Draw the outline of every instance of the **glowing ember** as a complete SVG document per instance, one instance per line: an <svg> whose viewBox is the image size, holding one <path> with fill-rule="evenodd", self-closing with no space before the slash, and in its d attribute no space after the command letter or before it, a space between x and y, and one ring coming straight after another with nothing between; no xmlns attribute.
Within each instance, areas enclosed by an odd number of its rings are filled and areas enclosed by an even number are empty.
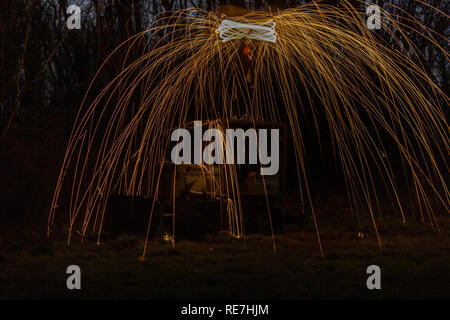
<svg viewBox="0 0 450 320"><path fill-rule="evenodd" d="M280 122L280 111L285 114L292 138L300 189L299 198L304 199L310 207L318 241L322 253L320 236L307 176L308 166L308 153L303 142L305 114L310 106L304 98L316 95L333 143L332 151L344 174L350 200L357 213L370 215L380 248L382 244L375 220L378 200L374 175L382 176L381 185L390 196L403 222L406 216L395 181L407 179L423 220L426 215L436 228L435 209L437 199L440 210L449 211L449 191L445 177L450 150L448 125L443 110L435 95L440 95L448 106L448 98L411 57L415 53L413 47L400 51L383 46L354 10L337 8L314 2L276 13L253 12L241 17L223 20L213 13L200 10L181 10L159 20L146 31L136 35L121 46L129 46L127 52L139 51L142 44L155 40L159 45L124 67L120 74L103 90L92 104L81 107L69 142L49 215L50 231L66 174L70 168L73 178L69 218L69 239L76 221L81 222L81 235L85 235L90 225L100 236L108 196L114 192L129 195L139 195L156 200L170 139L169 133L174 128L183 126L189 119L187 115L196 116L195 120L246 118L252 121L262 120ZM242 217L239 194L236 185L236 166L227 166L229 210L232 217ZM394 172L381 135L388 136L404 166L404 172ZM239 60L243 48L235 41L252 41L252 50L245 48L244 53L252 56L252 82L247 79L248 68ZM411 31L391 18L389 27L393 36L405 37ZM214 171L209 166L203 166L205 176ZM320 141L319 127L314 118L311 125L316 127ZM434 93L425 92L424 87L432 88ZM408 23L422 24L411 19Z"/></svg>

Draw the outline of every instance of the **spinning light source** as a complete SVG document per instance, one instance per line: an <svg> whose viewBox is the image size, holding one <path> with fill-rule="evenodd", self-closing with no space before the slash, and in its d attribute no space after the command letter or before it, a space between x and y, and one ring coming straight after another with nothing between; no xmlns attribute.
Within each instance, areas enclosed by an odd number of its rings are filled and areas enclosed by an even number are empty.
<svg viewBox="0 0 450 320"><path fill-rule="evenodd" d="M272 20L266 22L261 24L242 23L227 19L224 19L219 26L217 30L223 42L226 42L230 40L234 40L246 38L275 43L277 39L277 34L275 29L276 23Z"/></svg>

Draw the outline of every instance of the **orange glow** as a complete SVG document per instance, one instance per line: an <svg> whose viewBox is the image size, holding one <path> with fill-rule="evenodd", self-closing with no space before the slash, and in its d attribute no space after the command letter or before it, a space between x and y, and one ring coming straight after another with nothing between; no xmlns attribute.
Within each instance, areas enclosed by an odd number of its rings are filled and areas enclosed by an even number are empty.
<svg viewBox="0 0 450 320"><path fill-rule="evenodd" d="M427 218L435 229L440 230L434 212L450 210L450 196L447 177L450 145L449 128L444 111L450 100L427 74L426 70L411 57L421 55L412 46L407 49L393 49L380 43L347 0L344 7L338 8L314 2L276 13L252 12L232 19L249 23L270 20L276 21L278 39L275 44L262 41L236 42L241 40L221 42L216 31L223 18L212 12L193 9L177 11L157 21L148 29L130 38L110 55L120 54L120 47L135 48L154 40L160 44L129 64L125 55L122 72L103 89L93 103L88 103L89 92L79 111L66 152L56 187L48 220L48 234L52 228L66 173L74 175L73 181L66 182L70 190L68 244L74 227L81 225L79 232L84 238L90 227L101 236L103 219L109 195L115 192L127 195L138 195L156 200L172 128L181 127L188 121L187 115L192 114L199 120L245 118L250 120L280 122L280 112L286 114L294 149L296 172L300 187L298 196L303 204L310 206L312 219L322 257L323 251L308 176L308 152L303 141L305 115L313 103L304 103L315 95L319 97L328 130L333 141L333 153L342 168L352 209L357 215L363 214L371 218L380 249L382 244L376 221L382 199L374 186L379 183L389 196L402 221L406 221L409 203L404 203L399 195L398 180L402 173L394 170L381 134L390 138L403 163L403 176L409 177L409 186L423 222ZM407 24L397 21L395 15L390 14L389 26L381 26L389 30L397 30L391 35L400 43L399 38L409 40L410 24L421 25L420 21L411 19ZM242 215L238 192L236 168L230 165L228 174L234 215ZM430 33L413 35L431 41L449 59L449 54L434 41ZM320 142L320 128L313 112L313 122ZM253 61L242 63L242 52ZM374 125L375 133L368 127L367 121ZM100 147L94 149L96 140L102 141ZM434 90L429 92L422 90L426 85ZM377 173L382 177L381 183L374 178ZM275 95L276 87L280 90L279 99ZM437 94L443 98L443 104L436 98ZM171 238L175 244L175 228ZM143 255L148 248L146 240ZM94 88L95 78L89 88Z"/></svg>

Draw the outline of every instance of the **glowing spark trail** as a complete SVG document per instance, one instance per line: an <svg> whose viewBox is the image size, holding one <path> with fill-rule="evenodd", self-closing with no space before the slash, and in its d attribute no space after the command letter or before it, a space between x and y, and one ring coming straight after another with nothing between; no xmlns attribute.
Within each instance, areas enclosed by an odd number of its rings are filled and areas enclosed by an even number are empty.
<svg viewBox="0 0 450 320"><path fill-rule="evenodd" d="M311 196L308 178L308 151L304 141L306 120L315 129L319 143L324 129L333 142L328 153L334 155L345 178L349 200L355 213L371 219L380 249L382 244L376 221L381 211L379 195L388 195L402 222L414 214L409 209L413 203L423 221L428 220L433 227L439 228L436 213L450 213L448 181L450 150L449 128L444 110L449 104L449 98L430 78L422 66L415 63L413 58L421 55L406 35L415 33L435 45L448 60L449 55L433 37L440 37L411 17L406 25L398 21L392 12L388 24L381 27L392 34L393 42L410 44L397 49L384 45L367 27L359 12L346 1L341 1L342 7L338 8L318 3L311 3L276 13L252 12L231 20L207 11L194 9L177 11L156 21L149 29L132 37L113 52L111 56L126 52L122 70L90 104L88 92L75 122L55 191L48 221L48 234L53 230L56 208L61 208L62 192L68 192L68 243L74 230L85 236L89 227L97 234L100 241L108 196L114 193L153 199L154 204L158 198L172 130L194 120L208 121L219 127L221 123L210 120L244 118L253 122L260 121L285 122L292 140L300 189L298 197L310 208L320 250L323 255L318 222ZM230 227L238 236L245 233L236 166L226 165L219 170L223 185L214 184L215 191L227 200ZM405 201L398 186L399 180L411 190L412 197ZM133 61L128 55L134 49L144 52ZM392 161L403 164L403 170L394 169ZM215 169L202 165L206 176ZM173 200L173 221L175 226L175 199ZM149 231L154 209L149 214ZM413 30L412 25L420 26L420 32ZM272 220L269 207L266 218ZM146 240L143 256L149 247ZM175 242L175 228L171 237ZM169 180L175 182L175 173Z"/></svg>

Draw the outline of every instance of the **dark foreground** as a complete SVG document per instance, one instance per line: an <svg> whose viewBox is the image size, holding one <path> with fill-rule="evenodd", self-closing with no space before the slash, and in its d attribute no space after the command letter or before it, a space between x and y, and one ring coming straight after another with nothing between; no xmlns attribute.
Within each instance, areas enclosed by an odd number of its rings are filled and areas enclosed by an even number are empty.
<svg viewBox="0 0 450 320"><path fill-rule="evenodd" d="M371 299L390 298L397 299L450 298L450 217L439 217L441 235L432 230L430 225L411 222L403 225L399 220L380 221L384 251L380 250L373 232L369 225L358 230L338 221L322 228L321 234L326 257L322 259L314 232L308 228L299 229L294 227L277 236L277 255L273 252L271 235L252 235L245 240L233 239L224 234L205 236L202 241L179 240L174 249L169 242L159 240L152 243L146 260L139 259L143 246L143 238L125 235L97 246L94 241L82 244L77 240L69 247L62 240L49 242L38 231L1 235L0 240L0 299L123 299L324 299ZM66 286L66 268L70 265L79 265L82 272L82 289L69 291ZM381 267L381 290L368 290L366 286L366 268L373 263ZM363 232L363 238L358 237L358 231Z"/></svg>

